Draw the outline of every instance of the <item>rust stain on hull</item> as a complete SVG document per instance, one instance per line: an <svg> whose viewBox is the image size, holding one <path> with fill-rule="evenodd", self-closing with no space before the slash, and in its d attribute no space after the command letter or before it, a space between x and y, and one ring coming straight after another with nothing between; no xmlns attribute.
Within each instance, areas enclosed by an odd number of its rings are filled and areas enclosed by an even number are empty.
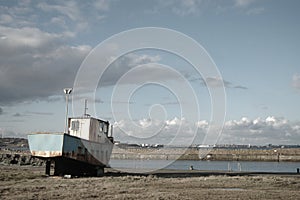
<svg viewBox="0 0 300 200"><path fill-rule="evenodd" d="M32 156L39 157L43 157L47 158L48 156L48 158L53 157L57 157L62 156L62 152L60 151L31 151Z"/></svg>

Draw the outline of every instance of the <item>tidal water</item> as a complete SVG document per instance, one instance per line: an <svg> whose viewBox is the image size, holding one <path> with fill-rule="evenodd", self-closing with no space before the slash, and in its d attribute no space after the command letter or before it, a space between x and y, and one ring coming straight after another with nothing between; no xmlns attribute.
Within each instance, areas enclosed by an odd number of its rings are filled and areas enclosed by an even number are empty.
<svg viewBox="0 0 300 200"><path fill-rule="evenodd" d="M166 160L126 160L112 159L110 162L110 166L113 168L120 169L124 168L131 169L142 169L146 170L165 169L188 170L192 165L195 170L221 171L234 171L239 172L237 171L248 172L291 172L289 173L297 172L297 168L300 168L300 162L265 162L243 161L201 161L177 160L173 162Z"/></svg>

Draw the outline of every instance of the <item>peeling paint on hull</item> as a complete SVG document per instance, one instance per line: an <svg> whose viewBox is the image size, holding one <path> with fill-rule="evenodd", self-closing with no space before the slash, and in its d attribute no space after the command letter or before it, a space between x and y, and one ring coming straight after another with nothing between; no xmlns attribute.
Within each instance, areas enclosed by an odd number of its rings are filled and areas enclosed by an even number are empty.
<svg viewBox="0 0 300 200"><path fill-rule="evenodd" d="M47 158L54 157L62 156L62 152L60 151L31 151L32 156L39 157L43 157Z"/></svg>
<svg viewBox="0 0 300 200"><path fill-rule="evenodd" d="M113 147L113 143L108 139L101 143L89 141L78 137L62 133L58 134L50 133L40 133L36 134L32 134L28 135L28 140L31 153L34 156L43 159L54 160L63 159L67 159L84 163L91 165L100 166L104 167L108 165Z"/></svg>

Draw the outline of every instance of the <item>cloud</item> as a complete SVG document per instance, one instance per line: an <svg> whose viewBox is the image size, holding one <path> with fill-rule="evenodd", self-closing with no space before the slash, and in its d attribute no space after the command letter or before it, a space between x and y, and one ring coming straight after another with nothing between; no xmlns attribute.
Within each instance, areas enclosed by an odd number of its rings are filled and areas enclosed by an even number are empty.
<svg viewBox="0 0 300 200"><path fill-rule="evenodd" d="M185 145L191 142L194 144L202 144L204 137L207 133L210 123L208 120L201 120L194 123L190 123L184 118L175 118L172 119L162 120L140 119L133 122L128 120L121 120L114 123L114 129L115 139L123 142L144 143L156 144L154 143L167 144L174 139L177 145ZM270 143L275 144L299 144L300 138L300 122L291 122L283 118L270 116L264 119L261 118L251 119L244 117L238 120L230 120L225 122L222 134L218 143L221 144L242 144L265 145Z"/></svg>
<svg viewBox="0 0 300 200"><path fill-rule="evenodd" d="M234 4L233 9L234 9L243 13L247 15L257 15L262 14L265 10L265 8L257 5L260 1L254 0L234 0Z"/></svg>
<svg viewBox="0 0 300 200"><path fill-rule="evenodd" d="M292 87L293 87L298 90L300 90L300 74L297 73L293 75L292 80Z"/></svg>
<svg viewBox="0 0 300 200"><path fill-rule="evenodd" d="M135 83L142 81L149 80L149 77L154 77L152 78L158 79L163 75L158 72L154 70L153 69L151 63L155 63L161 60L160 56L157 55L153 56L148 55L144 54L145 55L140 55L132 53L131 53L117 59L117 60L108 67L102 76L99 84L100 86L104 86L115 85L121 77L131 70L140 65L144 65L148 63L147 68L139 69L135 70L135 76L131 78L126 78L127 81L122 83L126 83L130 84ZM126 74L129 75L130 77L130 74Z"/></svg>
<svg viewBox="0 0 300 200"><path fill-rule="evenodd" d="M167 12L165 11L171 12L176 15L183 17L196 15L200 15L206 12L212 12L220 14L226 12L242 12L243 14L252 15L260 14L266 10L262 7L256 7L254 6L260 2L256 0L240 0L220 1L198 0L158 0L154 7L150 9L147 13L151 14L155 14L159 12Z"/></svg>
<svg viewBox="0 0 300 200"><path fill-rule="evenodd" d="M3 113L3 110L0 106L0 115L4 114Z"/></svg>
<svg viewBox="0 0 300 200"><path fill-rule="evenodd" d="M28 111L23 112L25 113L20 113L18 112L12 115L14 117L19 117L30 116L34 115L43 116L47 116L52 115L55 113L48 112L44 112Z"/></svg>
<svg viewBox="0 0 300 200"><path fill-rule="evenodd" d="M0 100L0 105L13 104L17 102L29 101L39 99L46 99L51 96L59 94L62 88L72 85L78 68L85 57L90 51L91 47L82 45L74 46L64 45L64 39L69 37L68 34L61 33L60 34L44 32L37 28L14 28L2 26L0 24L0 31L2 35L0 45L0 91L1 95Z"/></svg>
<svg viewBox="0 0 300 200"><path fill-rule="evenodd" d="M247 7L256 1L257 0L234 0L234 5L237 7Z"/></svg>
<svg viewBox="0 0 300 200"><path fill-rule="evenodd" d="M236 86L235 86L232 88L238 89L247 90L248 88L244 86L238 85Z"/></svg>
<svg viewBox="0 0 300 200"><path fill-rule="evenodd" d="M105 12L109 11L110 5L110 1L106 0L102 0L98 1L91 1L87 3L81 3L74 1L40 2L37 6L37 8L42 10L46 12L52 16L52 22L59 23L63 28L68 29L74 30L75 32L80 31L86 31L90 29L90 26L94 25L100 21L105 18Z"/></svg>
<svg viewBox="0 0 300 200"><path fill-rule="evenodd" d="M0 14L0 19L3 25L4 24L8 24L13 22L13 20L12 16L11 16L7 14L2 14L1 16Z"/></svg>
<svg viewBox="0 0 300 200"><path fill-rule="evenodd" d="M272 116L265 118L266 119L258 118L253 120L247 119L249 118L244 117L239 120L231 120L226 122L224 128L221 140L221 143L250 144L258 144L263 145L271 143L276 144L295 144L299 141L300 137L300 130L299 128L300 122L293 123L283 118L279 118Z"/></svg>
<svg viewBox="0 0 300 200"><path fill-rule="evenodd" d="M199 8L201 1L197 0L187 0L181 1L181 0L174 3L172 10L175 14L181 15L179 16L184 16L192 14L196 14Z"/></svg>
<svg viewBox="0 0 300 200"><path fill-rule="evenodd" d="M108 0L96 0L95 2L94 0L93 6L99 11L108 11L110 7L110 1Z"/></svg>
<svg viewBox="0 0 300 200"><path fill-rule="evenodd" d="M69 36L63 33L61 34L50 33L44 32L37 28L26 27L22 28L13 28L4 26L0 26L1 38L1 49L2 56L6 56L16 52L17 53L35 52L36 54L41 51L53 49L57 47L56 45L60 43Z"/></svg>
<svg viewBox="0 0 300 200"><path fill-rule="evenodd" d="M114 123L114 133L116 140L119 140L123 142L127 142L131 143L132 142L141 144L142 143L154 144L158 143L163 144L189 145L189 143L192 143L196 133L196 127L188 122L185 118L175 118L167 120L160 120L142 119L133 121L129 120L121 120Z"/></svg>
<svg viewBox="0 0 300 200"><path fill-rule="evenodd" d="M147 11L149 12L147 13L154 14L158 12L161 12L162 10L166 10L170 11L175 14L183 17L186 16L193 15L197 15L201 13L203 11L205 11L210 2L209 1L197 0L158 0L154 7L151 11Z"/></svg>
<svg viewBox="0 0 300 200"><path fill-rule="evenodd" d="M50 23L55 26L57 27L61 27L63 29L68 29L67 22L61 17L53 17L52 19L51 17Z"/></svg>
<svg viewBox="0 0 300 200"><path fill-rule="evenodd" d="M189 78L189 81L193 82L194 81L200 81L203 86L206 86L214 88L222 87L236 89L240 89L244 90L248 89L247 87L240 85L235 85L231 82L223 79L224 78L218 77L207 77L205 80L201 78Z"/></svg>
<svg viewBox="0 0 300 200"><path fill-rule="evenodd" d="M106 0L102 0L98 1L96 0L83 3L79 3L78 1L59 1L56 0L52 1L17 1L17 2L0 6L0 13L2 13L0 16L0 24L5 25L16 28L25 27L37 27L42 29L54 31L59 32L63 30L75 33L89 30L91 26L93 26L103 19L105 18L105 13L109 11L110 5L110 1Z"/></svg>
<svg viewBox="0 0 300 200"><path fill-rule="evenodd" d="M8 25L12 27L28 26L32 26L34 25L36 20L37 20L35 15L34 17L34 11L33 7L30 2L24 1L17 1L17 2L10 4L1 5L0 8L0 14L1 12L0 19L0 24L4 25Z"/></svg>
<svg viewBox="0 0 300 200"><path fill-rule="evenodd" d="M80 19L80 11L78 7L77 2L73 1L64 1L66 2L62 2L59 4L55 4L57 3L52 4L44 2L40 2L36 7L46 12L55 12L59 14L67 16L69 18L74 21Z"/></svg>
<svg viewBox="0 0 300 200"><path fill-rule="evenodd" d="M36 28L13 28L0 25L1 38L0 49L0 93L1 91L0 105L6 105L20 102L36 100L40 99L50 101L57 101L62 99L59 96L61 89L68 86L72 86L78 69L85 56L90 52L91 47L82 45L74 46L66 45L65 41L71 37L68 32L63 32L59 34L46 32ZM145 65L144 69L136 69L133 77L127 79L123 84L132 84L147 80L164 80L174 78L167 71L155 70L158 67L154 64L162 59L157 55L152 56L144 54L142 55L132 53L121 57L110 66L102 77L99 84L101 86L108 86L116 84L121 77L136 66Z"/></svg>
<svg viewBox="0 0 300 200"><path fill-rule="evenodd" d="M231 83L222 79L223 78L217 77L207 77L205 80L205 84L209 87L220 87L224 86L226 87L230 87Z"/></svg>
<svg viewBox="0 0 300 200"><path fill-rule="evenodd" d="M0 25L0 32L2 33L0 47L0 93L1 91L0 105L6 105L20 102L36 100L57 101L62 99L57 95L61 93L61 89L68 86L72 86L78 69L85 56L90 52L91 47L82 45L76 46L65 45L65 41L70 37L68 33L63 33L59 34L44 32L37 28L13 28ZM136 66L148 64L145 68L135 70L135 77L130 78L124 83L131 84L147 80L164 80L172 77L166 73L161 73L162 71L153 70L155 66L151 65L161 60L160 56L140 55L132 53L121 57L110 66L102 77L99 84L101 86L108 86L116 84L121 77ZM97 103L103 103L102 100Z"/></svg>

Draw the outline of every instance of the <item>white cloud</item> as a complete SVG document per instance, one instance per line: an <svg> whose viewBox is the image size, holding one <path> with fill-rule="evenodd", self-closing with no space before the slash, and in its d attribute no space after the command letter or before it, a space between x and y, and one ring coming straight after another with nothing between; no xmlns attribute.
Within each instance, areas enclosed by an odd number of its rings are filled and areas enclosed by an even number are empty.
<svg viewBox="0 0 300 200"><path fill-rule="evenodd" d="M63 1L58 4L54 3L55 4L51 3L42 2L37 5L37 7L45 12L51 13L53 16L53 13L57 13L57 15L61 17L59 17L61 22L65 21L69 21L76 22L75 26L77 31L87 29L88 25L85 19L84 15L81 11L81 9L79 5L76 1Z"/></svg>
<svg viewBox="0 0 300 200"><path fill-rule="evenodd" d="M170 120L166 120L166 122L165 122L167 126L169 126L180 125L182 121L186 120L184 118L180 119L179 120L176 116L175 118Z"/></svg>
<svg viewBox="0 0 300 200"><path fill-rule="evenodd" d="M149 127L152 123L150 119L141 119L143 120L139 120L138 123L140 126L144 128L145 127Z"/></svg>
<svg viewBox="0 0 300 200"><path fill-rule="evenodd" d="M31 26L34 24L35 16L33 13L34 8L33 10L32 6L30 6L30 2L24 1L18 1L14 4L8 5L3 6L5 5L0 6L0 13L2 13L0 17L0 24L4 25L8 25L12 27L25 26Z"/></svg>
<svg viewBox="0 0 300 200"><path fill-rule="evenodd" d="M175 14L181 16L196 15L200 13L200 11L205 10L204 6L207 4L206 1L200 0L158 0L157 4L156 2L154 9L153 7L152 10L148 11L148 13L153 14L160 12L165 9L169 10Z"/></svg>
<svg viewBox="0 0 300 200"><path fill-rule="evenodd" d="M12 53L16 51L27 51L31 48L35 48L37 52L41 47L51 47L51 44L56 43L65 37L65 35L61 34L52 34L45 32L42 31L37 28L23 27L25 28L13 28L2 26L0 26L0 30L1 34L5 37L1 42L2 51L6 51L10 50L11 54ZM3 48L6 47L5 49Z"/></svg>
<svg viewBox="0 0 300 200"><path fill-rule="evenodd" d="M242 13L249 15L253 15L260 14L266 10L262 7L255 7L254 5L260 2L256 0L240 0L220 1L198 0L158 0L158 3L147 13L154 14L162 11L160 10L167 10L172 12L175 14L183 17L193 15L200 15L203 13L212 11L218 13L218 14L226 12L238 11L238 12L242 11Z"/></svg>
<svg viewBox="0 0 300 200"><path fill-rule="evenodd" d="M221 143L239 143L248 144L246 143L253 144L266 144L270 143L279 144L295 144L300 138L300 133L297 129L299 122L293 123L283 118L277 118L273 116L270 116L265 119L258 118L253 120L246 118L245 117L239 120L231 120L226 122L224 128Z"/></svg>
<svg viewBox="0 0 300 200"><path fill-rule="evenodd" d="M293 75L292 80L292 86L297 89L300 90L300 74L297 73Z"/></svg>
<svg viewBox="0 0 300 200"><path fill-rule="evenodd" d="M64 1L63 3L59 4L49 4L45 2L41 2L36 6L46 12L53 12L53 11L66 16L70 18L71 20L75 21L79 19L80 19L81 15L80 16L80 11L78 7L77 2L73 1Z"/></svg>
<svg viewBox="0 0 300 200"><path fill-rule="evenodd" d="M200 120L202 121L197 121L195 124L197 128L199 128L203 130L207 130L207 129L209 126L209 122L205 120Z"/></svg>
<svg viewBox="0 0 300 200"><path fill-rule="evenodd" d="M76 1L27 1L20 1L7 5L1 5L0 8L0 24L16 28L25 27L35 27L46 30L50 30L54 32L66 31L71 32L77 33L90 30L91 26L95 26L98 22L105 18L106 13L109 11L110 5L110 1L104 0L98 1L91 1L83 3Z"/></svg>
<svg viewBox="0 0 300 200"><path fill-rule="evenodd" d="M159 120L143 119L134 121L128 120L121 120L114 123L114 131L115 139L123 142L136 143L145 143L154 144L158 143L163 144L169 144L186 145L192 142L195 136L196 132L196 127L183 118L179 119L180 118L175 118L167 120Z"/></svg>
<svg viewBox="0 0 300 200"><path fill-rule="evenodd" d="M153 121L149 119L136 120L133 124L130 120L121 120L114 124L114 132L116 139L124 142L147 143L153 144L158 143L166 144L175 139L177 144L184 145L192 141L193 144L201 144L210 124L208 121L204 120L199 121L193 124L188 122L185 118L175 118L161 121L157 120ZM300 138L300 122L291 122L285 119L272 116L265 118L266 119L258 118L252 120L246 117L244 117L239 120L232 120L225 122L223 132L218 143L223 144L242 144L265 145L270 143L275 144L299 144Z"/></svg>

